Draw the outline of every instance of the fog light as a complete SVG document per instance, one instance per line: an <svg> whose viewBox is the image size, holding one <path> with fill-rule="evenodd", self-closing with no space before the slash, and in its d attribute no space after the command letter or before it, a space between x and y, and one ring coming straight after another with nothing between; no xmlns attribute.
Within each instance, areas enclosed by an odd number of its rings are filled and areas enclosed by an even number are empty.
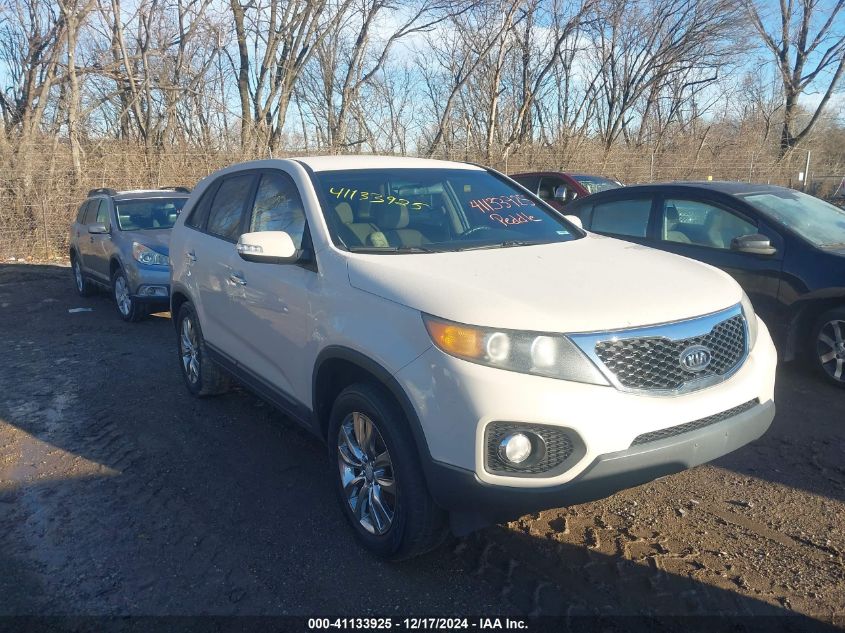
<svg viewBox="0 0 845 633"><path fill-rule="evenodd" d="M167 288L163 286L146 286L141 290L140 294L147 296L167 296Z"/></svg>
<svg viewBox="0 0 845 633"><path fill-rule="evenodd" d="M532 449L532 442L524 433L513 433L503 438L499 446L499 456L505 461L512 464L519 464L525 461L531 455Z"/></svg>

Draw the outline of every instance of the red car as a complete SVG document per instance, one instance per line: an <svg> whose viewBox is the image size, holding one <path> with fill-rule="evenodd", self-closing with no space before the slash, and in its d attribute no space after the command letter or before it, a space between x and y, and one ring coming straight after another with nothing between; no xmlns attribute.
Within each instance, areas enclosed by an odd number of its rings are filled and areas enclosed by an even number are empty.
<svg viewBox="0 0 845 633"><path fill-rule="evenodd" d="M524 173L509 175L512 179L536 194L553 207L561 211L566 204L576 199L584 197L596 192L623 187L621 182L600 176L577 173L554 172L553 171Z"/></svg>

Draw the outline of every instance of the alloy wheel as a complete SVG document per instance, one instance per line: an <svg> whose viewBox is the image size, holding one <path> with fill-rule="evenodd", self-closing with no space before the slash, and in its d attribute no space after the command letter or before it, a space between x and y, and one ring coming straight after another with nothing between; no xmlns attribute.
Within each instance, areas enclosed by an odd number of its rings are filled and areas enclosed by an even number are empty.
<svg viewBox="0 0 845 633"><path fill-rule="evenodd" d="M196 384L199 378L199 347L196 333L191 318L187 317L182 320L180 339L180 349L183 367L186 376L191 384Z"/></svg>
<svg viewBox="0 0 845 633"><path fill-rule="evenodd" d="M129 316L131 309L131 300L129 293L128 286L125 278L122 274L117 276L114 289L115 299L119 310L124 317Z"/></svg>
<svg viewBox="0 0 845 633"><path fill-rule="evenodd" d="M73 269L75 280L78 290L81 294L84 290L84 280L79 262L76 260L74 260L73 265Z"/></svg>
<svg viewBox="0 0 845 633"><path fill-rule="evenodd" d="M353 514L363 528L371 534L382 535L389 530L394 520L397 498L397 490L391 458L381 434L371 419L363 413L353 412L346 417L340 427L337 440L338 450L338 462L344 495Z"/></svg>
<svg viewBox="0 0 845 633"><path fill-rule="evenodd" d="M817 347L818 359L822 367L829 376L838 381L845 381L845 320L834 319L824 324L820 329L817 341Z"/></svg>

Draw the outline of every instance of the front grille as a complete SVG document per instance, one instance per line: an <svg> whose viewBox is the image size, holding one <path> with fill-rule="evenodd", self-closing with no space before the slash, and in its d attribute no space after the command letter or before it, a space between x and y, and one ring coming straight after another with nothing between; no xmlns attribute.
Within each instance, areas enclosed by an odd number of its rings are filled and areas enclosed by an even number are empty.
<svg viewBox="0 0 845 633"><path fill-rule="evenodd" d="M709 333L702 335L675 341L659 336L626 338L598 342L595 346L595 353L623 387L632 390L655 391L680 389L687 382L713 376L722 376L735 368L745 355L745 320L738 314L715 325ZM711 351L711 362L704 370L696 372L689 371L680 365L680 353L692 345L702 345Z"/></svg>
<svg viewBox="0 0 845 633"><path fill-rule="evenodd" d="M712 425L749 410L760 403L756 398L745 403L725 411L703 418L668 428L639 435L633 441L632 446L645 444L656 441L669 438Z"/></svg>
<svg viewBox="0 0 845 633"><path fill-rule="evenodd" d="M486 447L486 469L492 473L528 476L543 474L548 476L571 457L578 452L579 444L578 440L561 428L551 426L505 422L493 422L487 426L485 433ZM499 457L498 450L500 443L505 436L515 432L531 433L541 436L545 443L545 454L537 461L521 467L512 465L505 462Z"/></svg>

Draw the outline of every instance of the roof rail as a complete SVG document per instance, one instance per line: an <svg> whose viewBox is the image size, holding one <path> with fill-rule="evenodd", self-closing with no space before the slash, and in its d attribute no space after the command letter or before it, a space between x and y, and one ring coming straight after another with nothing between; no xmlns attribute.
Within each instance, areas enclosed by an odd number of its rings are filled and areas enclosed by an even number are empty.
<svg viewBox="0 0 845 633"><path fill-rule="evenodd" d="M88 191L88 197L96 195L116 195L117 192L113 189L109 188L95 188Z"/></svg>
<svg viewBox="0 0 845 633"><path fill-rule="evenodd" d="M159 189L164 190L171 190L182 193L191 193L190 189L184 186L167 186L165 187L159 187Z"/></svg>

